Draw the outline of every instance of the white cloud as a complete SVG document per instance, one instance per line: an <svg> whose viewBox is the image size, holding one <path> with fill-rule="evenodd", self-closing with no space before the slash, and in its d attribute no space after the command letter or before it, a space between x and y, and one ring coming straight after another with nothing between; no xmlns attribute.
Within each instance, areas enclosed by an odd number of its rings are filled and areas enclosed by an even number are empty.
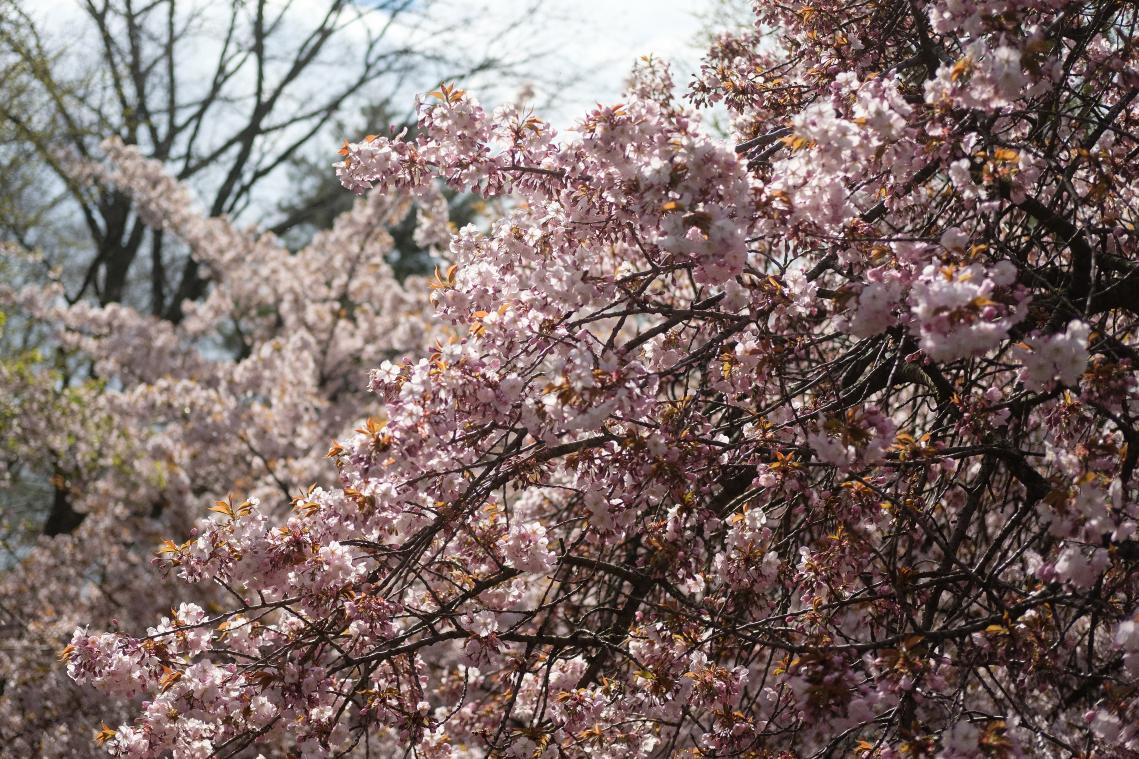
<svg viewBox="0 0 1139 759"><path fill-rule="evenodd" d="M677 82L683 86L698 65L701 53L695 41L701 28L700 14L710 8L710 0L545 0L530 19L488 50L505 58L532 53L542 57L528 69L534 81L540 114L562 128L569 126L595 104L618 100L629 72L638 57L649 54L671 61ZM461 33L459 43L476 52L486 40L535 6L534 0L488 0L472 4L469 0L460 4L472 21ZM479 87L493 82L474 83L472 87L484 102L511 98L512 93L490 86L491 92L482 92ZM444 19L455 5L445 2L433 12Z"/></svg>

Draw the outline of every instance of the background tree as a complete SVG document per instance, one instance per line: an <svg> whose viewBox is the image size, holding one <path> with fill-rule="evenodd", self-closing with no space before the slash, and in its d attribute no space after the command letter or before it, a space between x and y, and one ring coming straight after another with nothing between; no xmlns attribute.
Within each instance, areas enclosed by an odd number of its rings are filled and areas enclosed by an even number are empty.
<svg viewBox="0 0 1139 759"><path fill-rule="evenodd" d="M52 263L63 268L72 302L93 294L100 303L119 302L129 295L156 316L178 322L184 301L202 297L208 276L194 259L171 247L161 231L148 229L129 197L75 181L72 162L98 159L97 144L113 135L169 166L179 180L190 182L206 201L209 215L239 217L247 208L274 201L257 193L318 135L327 137L332 120L368 103L381 103L407 82L429 83L443 76L494 71L504 77L530 54L521 44L510 45L513 57L503 57L501 40L489 40L484 54L459 52L447 42L468 20L458 7L433 15L434 3L388 0L366 5L331 0L316 14L291 2L177 4L171 0L141 4L119 0L90 0L59 8L47 19L36 18L34 9L6 0L0 13L0 53L9 72L18 72L21 97L0 104L9 150L25 156L33 153L52 180L38 182L39 197L65 197L64 220L80 224L90 241L87 250L44 237L54 224L44 224L45 206L28 206L40 238L22 241L42 246ZM12 220L7 234L18 237L32 225ZM507 20L501 33L508 37L515 27Z"/></svg>
<svg viewBox="0 0 1139 759"><path fill-rule="evenodd" d="M486 55L448 44L478 10L403 0L368 5L330 1L315 15L294 3L137 3L116 1L64 3L49 16L37 16L37 8L6 0L0 4L0 58L5 96L0 104L0 160L6 164L0 208L0 237L40 252L34 264L21 255L10 261L7 274L34 285L58 280L68 301L127 302L167 321L181 321L186 303L204 299L212 275L182 242L141 214L133 197L104 184L87 182L77 168L101 160L100 141L111 135L160 162L204 199L209 216L236 218L252 206L261 214L261 226L283 236L303 223L290 237L298 248L351 207L344 201L317 215L330 180L326 171L316 176L310 167L328 163L348 118L381 114L391 93L410 82L429 82L443 73L491 74L507 83L533 51L519 43L503 58L499 39L486 41ZM28 340L47 333L9 307L9 330L0 349L20 363L35 348L52 364L57 347ZM413 243L414 215L395 225L398 274L431 271L430 254ZM66 493L53 486L41 512L52 533L78 524ZM51 484L11 478L2 496L15 499L15 490L41 492ZM500 33L506 40L536 16L533 10L502 22ZM82 384L89 379L89 368L73 364L57 379ZM248 348L239 335L228 334L219 348L241 357ZM328 87L327 71L337 71L337 86ZM271 219L273 206L283 209L279 219ZM25 477L38 468L20 468Z"/></svg>
<svg viewBox="0 0 1139 759"><path fill-rule="evenodd" d="M88 168L109 191L128 193L144 217L161 220L163 233L180 241L213 276L206 300L187 305L186 317L176 325L120 304L67 303L59 283L16 289L0 283L0 308L19 312L21 329L36 328L53 352L13 351L0 362L0 494L4 499L0 529L0 741L5 755L80 757L98 753L88 726L126 717L124 701L90 699L61 675L54 652L84 619L104 625L161 614L174 591L150 575L154 550L167 535L189 535L203 512L202 499L241 508L242 499L291 499L334 473L326 454L330 440L363 423L368 365L421 350L434 333L426 311L426 282L413 276L399 282L386 262L396 241L388 231L408 217L408 201L378 194L354 204L303 247L291 251L270 234L240 230L224 220L204 217L194 197L135 149L115 140L105 145L114 162ZM441 199L426 199L416 240L422 248L446 236L447 218L435 216ZM209 589L195 600L208 606L222 599ZM234 422L244 431L229 435Z"/></svg>

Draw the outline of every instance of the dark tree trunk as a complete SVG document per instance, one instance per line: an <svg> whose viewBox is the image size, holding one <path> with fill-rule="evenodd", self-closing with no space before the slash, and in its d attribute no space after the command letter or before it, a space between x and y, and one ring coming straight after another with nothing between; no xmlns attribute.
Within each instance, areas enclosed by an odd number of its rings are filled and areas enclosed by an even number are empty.
<svg viewBox="0 0 1139 759"><path fill-rule="evenodd" d="M86 515L75 511L72 507L65 476L58 468L52 478L52 484L54 493L51 510L43 528L43 535L52 536L71 533L82 523Z"/></svg>

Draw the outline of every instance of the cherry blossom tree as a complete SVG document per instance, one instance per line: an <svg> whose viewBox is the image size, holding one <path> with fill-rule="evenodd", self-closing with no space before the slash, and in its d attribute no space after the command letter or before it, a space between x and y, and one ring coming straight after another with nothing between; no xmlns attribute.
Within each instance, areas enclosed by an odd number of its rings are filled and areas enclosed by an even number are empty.
<svg viewBox="0 0 1139 759"><path fill-rule="evenodd" d="M61 656L72 678L138 704L133 717L98 735L113 756L227 757L285 750L304 757L365 756L1129 757L1139 755L1139 626L1134 343L1137 307L1138 9L1112 0L759 3L754 31L717 38L686 101L677 99L666 66L646 59L622 104L596 108L564 139L536 115L509 106L489 113L464 91L446 86L420 102L418 137L370 137L346 146L337 170L345 187L373 198L437 196L439 183L510 201L490 228L460 230L430 288L435 315L454 332L415 358L379 361L369 383L378 411L331 449L340 476L293 498L291 515L279 515L284 493L222 504L189 540L164 547L161 565L220 599L213 607L187 600L145 630L77 629ZM712 103L730 112L739 139L728 145L703 133L697 108ZM243 419L224 419L218 435L241 436ZM270 381L281 370L263 366L250 381ZM296 310L321 299L300 289Z"/></svg>
<svg viewBox="0 0 1139 759"><path fill-rule="evenodd" d="M0 310L12 314L7 327L38 331L37 344L55 346L55 361L27 350L0 362L0 497L6 501L19 483L48 481L50 512L40 538L33 540L10 524L0 571L0 733L4 755L78 757L101 753L91 739L90 725L127 719L126 705L77 688L57 665L56 654L78 624L114 625L161 615L177 591L155 574L151 561L163 538L189 534L203 513L203 498L220 511L248 502L289 500L336 472L325 456L330 441L364 422L368 414L367 370L381 361L421 351L434 334L423 281L410 278L404 290L385 261L393 242L388 229L408 216L410 201L376 193L360 201L295 255L272 235L239 229L222 217L206 217L192 194L137 148L113 139L103 145L104 161L74 168L75 176L129 196L148 222L169 237L181 240L213 285L203 301L184 303L185 318L177 325L122 305L68 304L61 285L16 290L0 284ZM423 195L417 242L430 247L446 237L446 203L438 196ZM221 602L219 592L205 587L193 599L207 605Z"/></svg>

